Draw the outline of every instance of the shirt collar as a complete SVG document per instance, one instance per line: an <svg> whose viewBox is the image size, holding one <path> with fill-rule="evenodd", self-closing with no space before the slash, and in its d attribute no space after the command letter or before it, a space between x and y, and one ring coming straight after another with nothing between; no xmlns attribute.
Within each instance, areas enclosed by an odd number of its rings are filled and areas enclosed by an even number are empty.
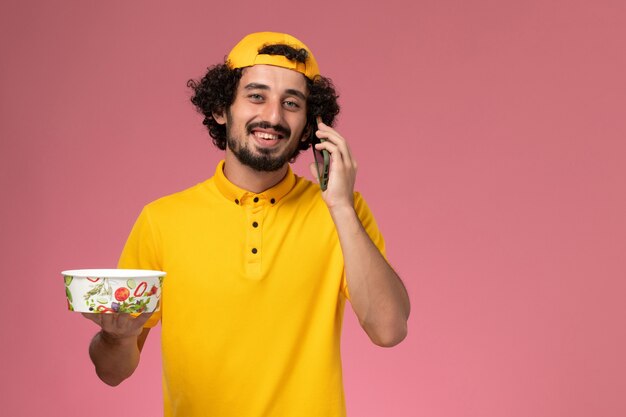
<svg viewBox="0 0 626 417"><path fill-rule="evenodd" d="M261 201L265 201L272 205L276 204L292 190L296 183L296 177L289 166L285 177L277 184L271 188L260 193L254 193L240 188L229 181L226 177L223 171L225 160L219 162L216 168L214 179L216 186L222 195L230 201L238 205L244 205L252 202L257 203Z"/></svg>

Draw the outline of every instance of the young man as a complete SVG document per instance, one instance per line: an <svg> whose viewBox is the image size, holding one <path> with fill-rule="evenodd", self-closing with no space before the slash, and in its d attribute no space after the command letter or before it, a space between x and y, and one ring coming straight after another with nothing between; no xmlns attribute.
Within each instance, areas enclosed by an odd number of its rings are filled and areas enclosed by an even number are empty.
<svg viewBox="0 0 626 417"><path fill-rule="evenodd" d="M131 233L120 260L119 267L166 270L160 311L152 315L84 314L102 328L89 347L99 378L115 386L135 372L149 329L161 321L165 416L200 416L345 416L339 343L344 304L347 298L365 331L377 346L394 346L406 337L409 300L403 284L384 258L384 243L373 217L362 197L353 191L357 167L345 139L331 127L339 108L331 81L321 76L312 53L302 42L286 34L266 32L248 35L232 49L224 64L212 67L201 81L188 83L194 90L193 103L199 108L215 144L226 152L213 177L185 191L157 200L144 208ZM324 139L314 147L330 152L331 165L327 189L293 174L288 164L316 138Z"/></svg>

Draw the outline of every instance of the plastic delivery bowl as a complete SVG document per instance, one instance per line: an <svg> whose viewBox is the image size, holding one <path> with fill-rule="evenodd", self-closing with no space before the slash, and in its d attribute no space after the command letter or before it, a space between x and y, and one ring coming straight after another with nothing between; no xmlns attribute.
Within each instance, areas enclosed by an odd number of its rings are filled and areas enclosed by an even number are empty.
<svg viewBox="0 0 626 417"><path fill-rule="evenodd" d="M83 269L62 271L64 281L68 307L70 311L98 313L140 313L157 311L159 308L163 278L167 273L160 271L124 269Z"/></svg>

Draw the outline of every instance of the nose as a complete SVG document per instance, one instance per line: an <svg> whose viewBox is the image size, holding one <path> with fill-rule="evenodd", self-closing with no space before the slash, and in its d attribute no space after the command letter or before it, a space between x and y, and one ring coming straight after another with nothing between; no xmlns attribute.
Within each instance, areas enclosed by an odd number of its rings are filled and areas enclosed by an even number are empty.
<svg viewBox="0 0 626 417"><path fill-rule="evenodd" d="M280 100L273 99L271 100L267 100L263 107L261 116L263 121L269 122L270 124L275 125L281 124L283 116L283 111L282 104Z"/></svg>

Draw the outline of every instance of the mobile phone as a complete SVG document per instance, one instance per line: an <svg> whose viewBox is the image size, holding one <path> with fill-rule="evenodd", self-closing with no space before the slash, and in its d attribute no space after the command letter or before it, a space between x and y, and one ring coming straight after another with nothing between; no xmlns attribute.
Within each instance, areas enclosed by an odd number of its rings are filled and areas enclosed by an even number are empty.
<svg viewBox="0 0 626 417"><path fill-rule="evenodd" d="M330 155L328 151L324 149L320 151L315 148L315 145L326 140L315 137L312 143L312 147L314 155L315 163L317 171L319 184L322 191L326 190L328 183L329 171L330 159Z"/></svg>

